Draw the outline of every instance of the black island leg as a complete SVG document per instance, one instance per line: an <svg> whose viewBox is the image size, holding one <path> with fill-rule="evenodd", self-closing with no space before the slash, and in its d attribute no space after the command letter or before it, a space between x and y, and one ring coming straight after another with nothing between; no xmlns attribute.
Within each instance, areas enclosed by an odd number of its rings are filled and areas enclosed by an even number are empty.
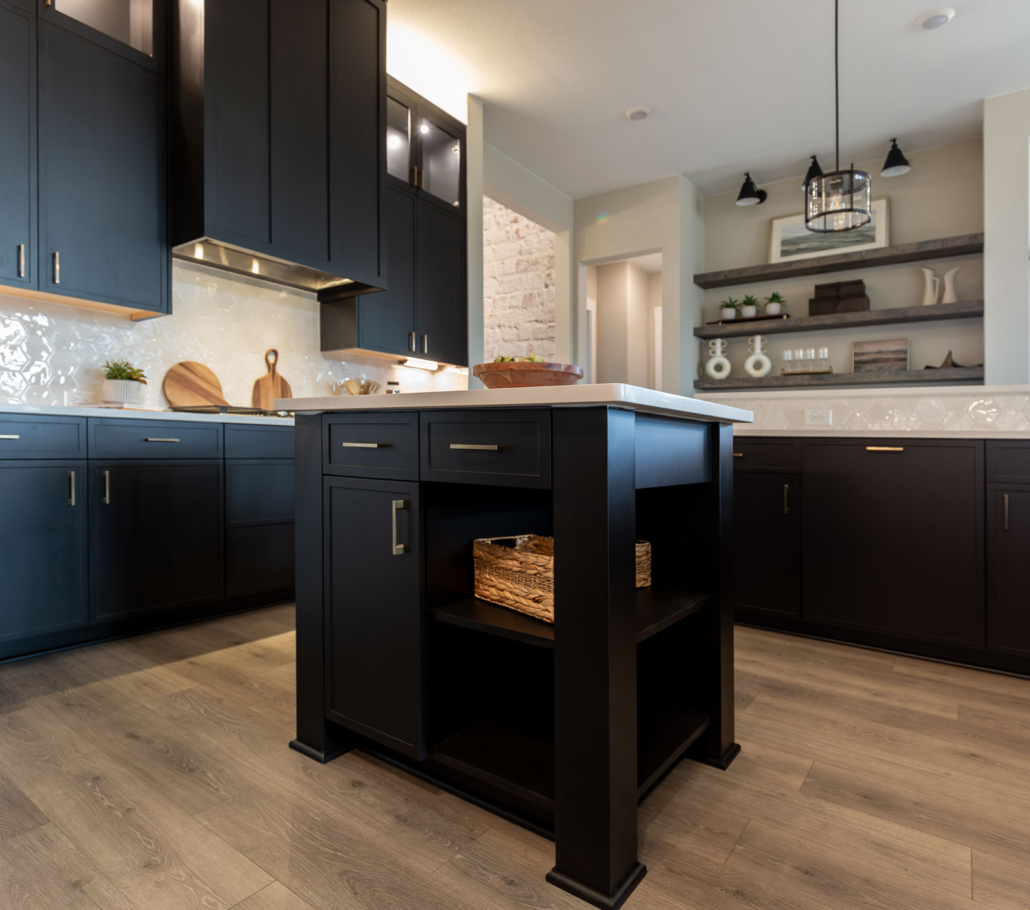
<svg viewBox="0 0 1030 910"><path fill-rule="evenodd" d="M637 857L636 653L634 552L635 530L635 486L634 413L618 409L592 408L553 411L553 491L556 566L555 587L555 868L546 876L549 882L596 906L609 910L620 907L647 872Z"/></svg>

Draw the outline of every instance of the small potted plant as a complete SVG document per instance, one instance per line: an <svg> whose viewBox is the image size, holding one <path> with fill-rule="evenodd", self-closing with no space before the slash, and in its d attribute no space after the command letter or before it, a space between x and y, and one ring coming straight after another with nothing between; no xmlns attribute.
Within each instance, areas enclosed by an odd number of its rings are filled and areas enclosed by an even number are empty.
<svg viewBox="0 0 1030 910"><path fill-rule="evenodd" d="M785 301L784 297L778 292L775 292L766 298L765 311L765 315L778 315L782 314Z"/></svg>
<svg viewBox="0 0 1030 910"><path fill-rule="evenodd" d="M757 309L759 302L757 298L752 295L746 295L741 303L741 316L745 319L753 318L757 316Z"/></svg>
<svg viewBox="0 0 1030 910"><path fill-rule="evenodd" d="M126 361L105 362L105 377L102 385L101 396L104 403L128 405L143 405L145 400L144 391L146 380L144 371L133 366Z"/></svg>
<svg viewBox="0 0 1030 910"><path fill-rule="evenodd" d="M741 303L735 299L730 297L720 303L720 320L724 321L731 320L736 318L737 310Z"/></svg>

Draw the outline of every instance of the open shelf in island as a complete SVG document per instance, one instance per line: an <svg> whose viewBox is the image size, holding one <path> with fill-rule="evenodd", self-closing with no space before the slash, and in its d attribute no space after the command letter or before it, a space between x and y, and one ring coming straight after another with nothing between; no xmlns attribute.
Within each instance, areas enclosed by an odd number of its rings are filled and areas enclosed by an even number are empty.
<svg viewBox="0 0 1030 910"><path fill-rule="evenodd" d="M430 609L430 618L436 621L482 632L540 647L554 649L554 625L518 612L472 597ZM635 589L637 622L636 641L641 642L701 609L711 599L707 593L684 591L652 585L646 588Z"/></svg>

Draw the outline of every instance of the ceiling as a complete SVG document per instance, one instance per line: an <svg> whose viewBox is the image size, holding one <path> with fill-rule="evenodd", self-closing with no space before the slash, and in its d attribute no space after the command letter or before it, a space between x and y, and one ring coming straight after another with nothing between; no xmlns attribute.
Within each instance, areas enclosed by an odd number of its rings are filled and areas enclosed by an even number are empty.
<svg viewBox="0 0 1030 910"><path fill-rule="evenodd" d="M388 70L444 107L463 115L466 90L484 100L485 140L574 198L683 173L706 195L736 188L749 169L759 184L804 173L810 154L819 154L825 168L833 160L833 2L825 0L593 0L389 0ZM841 161L859 161L884 155L894 134L909 151L978 136L982 125L982 98L1030 87L1030 3L1025 0L952 0L958 13L949 25L934 31L921 30L914 20L934 7L934 0L841 0ZM645 104L655 111L645 122L629 122L624 111Z"/></svg>

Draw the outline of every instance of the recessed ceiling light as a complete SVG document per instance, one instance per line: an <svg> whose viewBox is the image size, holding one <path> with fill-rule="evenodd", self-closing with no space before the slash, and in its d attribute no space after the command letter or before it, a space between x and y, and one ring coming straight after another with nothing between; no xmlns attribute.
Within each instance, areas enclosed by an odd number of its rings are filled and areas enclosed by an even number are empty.
<svg viewBox="0 0 1030 910"><path fill-rule="evenodd" d="M933 10L925 14L918 19L916 24L927 30L931 30L939 28L947 24L955 17L956 13L954 8L946 7Z"/></svg>
<svg viewBox="0 0 1030 910"><path fill-rule="evenodd" d="M648 118L653 112L651 108L646 106L635 106L637 107L632 107L625 112L626 118L632 121L640 121Z"/></svg>

